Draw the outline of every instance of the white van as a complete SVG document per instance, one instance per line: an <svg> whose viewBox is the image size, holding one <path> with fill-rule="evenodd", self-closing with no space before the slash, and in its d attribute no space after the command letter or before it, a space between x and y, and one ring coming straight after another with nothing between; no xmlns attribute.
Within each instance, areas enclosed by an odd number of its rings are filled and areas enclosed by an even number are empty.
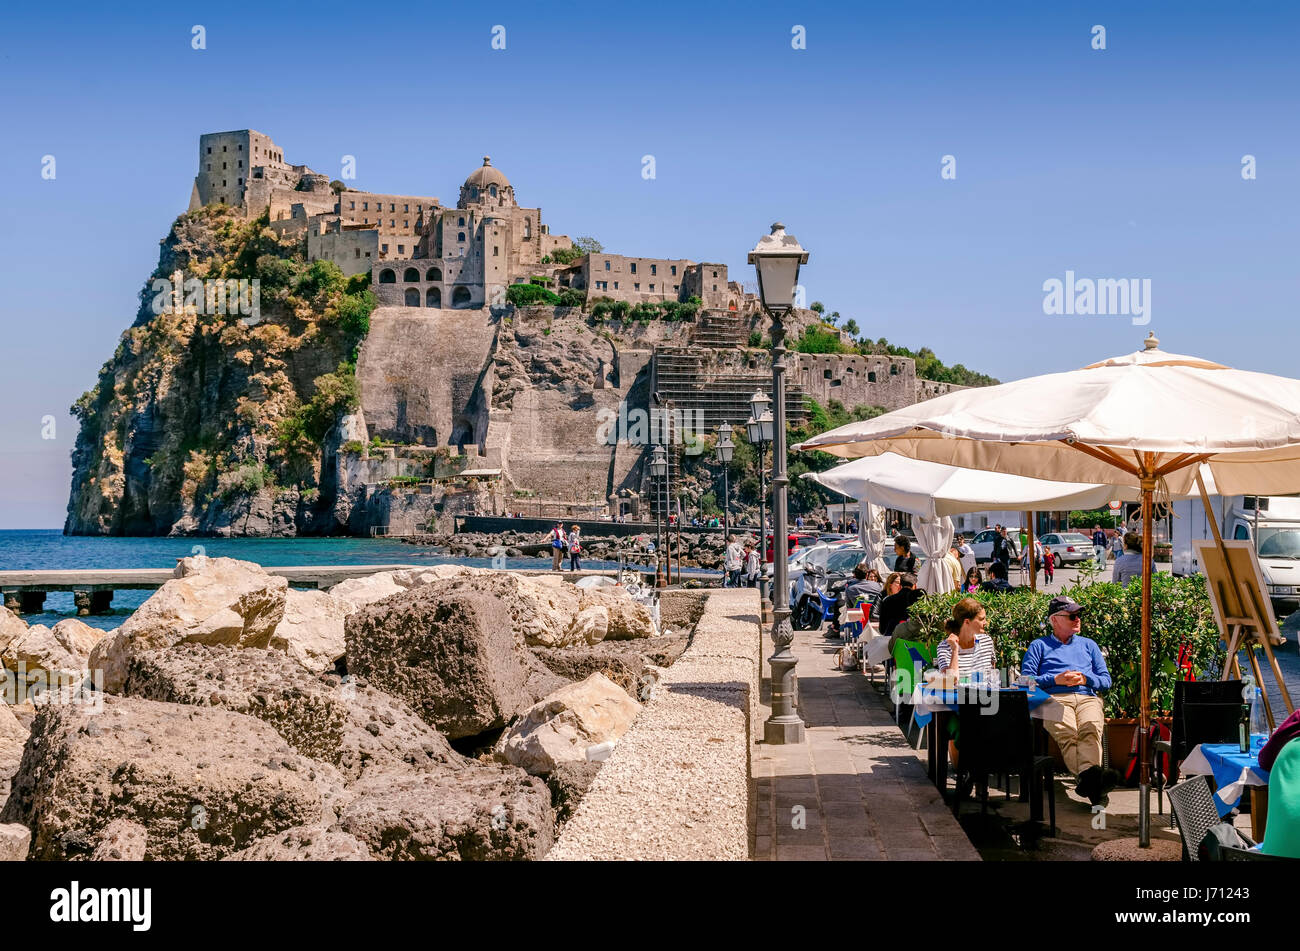
<svg viewBox="0 0 1300 951"><path fill-rule="evenodd" d="M1274 496L1258 497L1258 509L1255 496L1211 497L1210 502L1224 539L1255 540L1258 528L1256 549L1267 589L1277 617L1284 617L1300 608L1300 496ZM1172 553L1172 570L1175 575L1199 574L1201 569L1191 544L1194 540L1214 538L1203 504L1198 498L1174 502Z"/></svg>

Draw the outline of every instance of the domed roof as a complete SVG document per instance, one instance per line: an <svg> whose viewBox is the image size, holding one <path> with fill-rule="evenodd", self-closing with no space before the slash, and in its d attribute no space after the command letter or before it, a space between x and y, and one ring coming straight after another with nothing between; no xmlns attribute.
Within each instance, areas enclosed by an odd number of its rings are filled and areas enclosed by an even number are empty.
<svg viewBox="0 0 1300 951"><path fill-rule="evenodd" d="M490 156L484 156L482 166L469 175L465 182L466 186L485 189L490 185L496 185L500 187L509 187L510 183L507 177L498 169L490 165Z"/></svg>

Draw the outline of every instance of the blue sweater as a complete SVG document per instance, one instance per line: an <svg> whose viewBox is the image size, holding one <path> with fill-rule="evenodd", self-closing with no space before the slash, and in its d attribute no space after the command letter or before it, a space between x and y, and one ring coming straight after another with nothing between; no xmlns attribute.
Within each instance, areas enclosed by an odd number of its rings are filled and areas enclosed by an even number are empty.
<svg viewBox="0 0 1300 951"><path fill-rule="evenodd" d="M1079 635L1074 636L1064 644L1052 633L1034 641L1025 653L1021 665L1021 674L1033 676L1040 688L1049 693L1077 693L1094 696L1096 691L1110 689L1112 681L1099 647L1093 640ZM1055 683L1055 676L1068 670L1077 670L1086 676L1087 685L1065 686Z"/></svg>

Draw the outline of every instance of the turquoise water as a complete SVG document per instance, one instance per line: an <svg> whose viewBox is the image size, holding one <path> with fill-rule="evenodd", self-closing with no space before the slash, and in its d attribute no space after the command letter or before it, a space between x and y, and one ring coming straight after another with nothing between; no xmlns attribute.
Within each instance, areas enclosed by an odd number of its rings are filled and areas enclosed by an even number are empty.
<svg viewBox="0 0 1300 951"><path fill-rule="evenodd" d="M69 537L56 530L0 530L0 570L28 569L173 568L179 558L202 553L209 557L231 557L268 566L294 566L346 564L463 564L481 567L493 567L490 558L459 558L435 554L429 546L408 545L396 540L348 538L232 539L211 538L131 538ZM141 590L116 591L111 614L81 618L87 623L105 630L120 625L152 592ZM45 600L45 613L23 616L29 624L51 624L76 615L72 592L50 592ZM550 567L550 558L508 558L504 567L511 569ZM583 560L584 568L617 568L617 563Z"/></svg>

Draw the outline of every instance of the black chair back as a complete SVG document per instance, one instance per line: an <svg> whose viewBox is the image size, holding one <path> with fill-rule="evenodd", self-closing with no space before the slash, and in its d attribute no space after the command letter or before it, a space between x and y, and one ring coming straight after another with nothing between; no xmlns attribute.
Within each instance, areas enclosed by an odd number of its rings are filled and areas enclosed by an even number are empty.
<svg viewBox="0 0 1300 951"><path fill-rule="evenodd" d="M995 691L997 710L974 703L964 703L959 706L960 750L963 764L968 762L973 771L988 773L1018 773L1023 771L1033 755L1033 732L1028 706L1028 694L1019 690Z"/></svg>
<svg viewBox="0 0 1300 951"><path fill-rule="evenodd" d="M1172 752L1175 762L1180 762L1200 743L1229 743L1238 741L1238 727L1242 703L1242 680L1222 681L1180 681L1175 684L1172 732Z"/></svg>

